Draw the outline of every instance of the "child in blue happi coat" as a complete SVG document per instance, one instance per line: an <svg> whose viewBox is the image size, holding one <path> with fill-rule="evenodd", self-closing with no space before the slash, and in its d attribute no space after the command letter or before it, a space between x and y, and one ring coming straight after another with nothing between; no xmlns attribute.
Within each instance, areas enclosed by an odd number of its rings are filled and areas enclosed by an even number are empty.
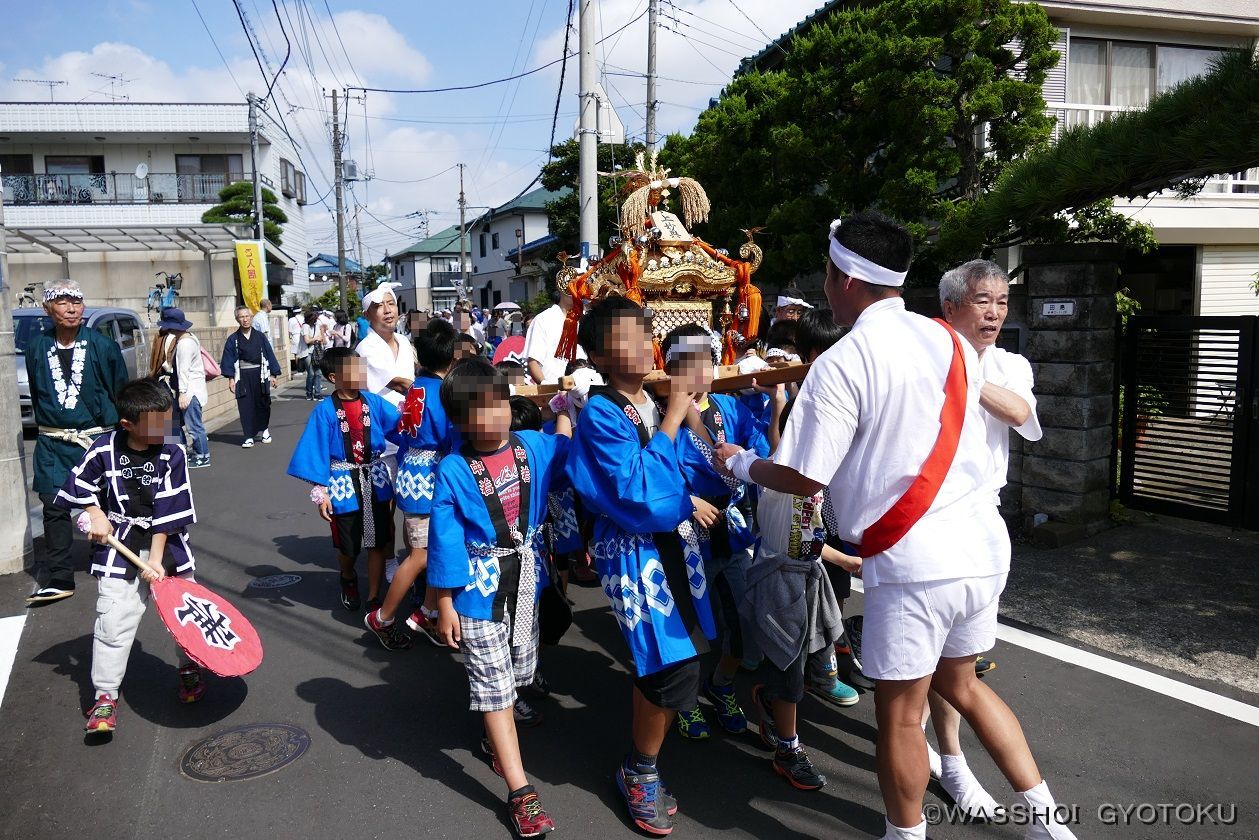
<svg viewBox="0 0 1259 840"><path fill-rule="evenodd" d="M634 671L632 749L615 773L632 820L643 830L659 835L671 833L678 804L660 778L656 758L677 711L694 708L700 684L700 656L715 633L704 564L690 519L698 510L682 476L675 441L693 406L694 393L672 391L663 411L643 389L643 379L653 369L654 355L648 313L627 298L611 296L593 302L579 324L579 341L608 384L592 390L577 427L566 470L585 509L594 518L592 552L599 576L632 655Z"/></svg>
<svg viewBox="0 0 1259 840"><path fill-rule="evenodd" d="M470 685L470 709L483 713L485 736L482 745L497 773L507 782L510 817L519 836L535 836L555 829L523 771L514 715L517 688L533 682L539 642L538 599L546 581L541 556L547 492L568 451L567 417L560 418L556 436L530 431L510 432L512 416L507 380L484 358L467 358L453 366L440 387L442 405L465 441L458 452L445 456L438 466L432 511L428 585L438 593L438 632L448 646L463 651Z"/></svg>
<svg viewBox="0 0 1259 840"><path fill-rule="evenodd" d="M392 482L389 469L383 458L387 435L392 435L398 424L399 413L387 400L367 391L367 364L349 348L338 347L328 349L320 363L324 377L334 384L334 392L315 406L289 463L288 474L312 484L311 498L325 521L329 522L340 571L341 601L345 609L353 611L361 607L355 564L360 550L368 550L368 602L377 601L384 576L385 557L393 551Z"/></svg>
<svg viewBox="0 0 1259 840"><path fill-rule="evenodd" d="M432 319L415 340L417 360L420 368L402 405L400 427L390 439L398 445L396 474L393 487L396 506L403 514L403 534L408 556L398 565L381 606L366 613L364 623L386 649L401 650L411 647L411 638L396 626L396 613L417 579L426 570L434 480L437 462L458 446L458 435L442 407L439 391L442 379L453 362L458 334L453 325L443 319ZM436 594L426 590L423 605L406 618L406 625L439 647L442 643L436 632Z"/></svg>

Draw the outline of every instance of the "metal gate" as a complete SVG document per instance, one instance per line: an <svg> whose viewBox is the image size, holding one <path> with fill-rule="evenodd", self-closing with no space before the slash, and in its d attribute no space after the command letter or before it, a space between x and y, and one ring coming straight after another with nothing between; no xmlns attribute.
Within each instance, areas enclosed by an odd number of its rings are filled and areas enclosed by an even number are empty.
<svg viewBox="0 0 1259 840"><path fill-rule="evenodd" d="M1259 317L1130 316L1122 340L1122 360L1120 430L1120 500L1131 507L1202 520L1259 529L1259 392L1256 388L1256 330Z"/></svg>

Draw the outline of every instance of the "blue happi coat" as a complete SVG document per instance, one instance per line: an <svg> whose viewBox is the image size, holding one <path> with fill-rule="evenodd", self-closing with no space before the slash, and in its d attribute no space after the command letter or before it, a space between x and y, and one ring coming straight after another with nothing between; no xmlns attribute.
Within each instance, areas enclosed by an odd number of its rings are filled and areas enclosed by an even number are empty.
<svg viewBox="0 0 1259 840"><path fill-rule="evenodd" d="M396 437L390 437L398 446L397 461L398 469L394 481L394 495L397 507L406 514L429 514L433 505L434 479L438 462L442 457L458 448L459 438L454 426L448 420L439 396L441 379L422 370L415 379L405 404L414 402L422 394L421 424L414 432L400 431Z"/></svg>
<svg viewBox="0 0 1259 840"><path fill-rule="evenodd" d="M606 392L594 392L581 414L567 464L568 475L586 511L594 517L593 540L590 547L604 589L631 652L637 676L644 676L700 654L716 633L703 561L694 539L681 539L681 557L660 550L656 542L673 543L680 525L687 531L693 508L679 464L676 446L664 433L655 433L644 445L637 424Z"/></svg>
<svg viewBox="0 0 1259 840"><path fill-rule="evenodd" d="M195 562L188 539L187 529L196 519L184 452L181 446L171 443L163 445L155 465L152 517L137 517L129 499L124 480L129 477L123 456L128 453L125 431L113 431L97 439L72 470L57 494L54 505L64 508L82 508L92 505L101 508L113 524L115 535L119 540L130 545L137 534L159 532L167 534L164 568L170 573L182 575L194 571ZM96 577L134 579L136 568L107 543L95 543L92 547L90 573Z"/></svg>
<svg viewBox="0 0 1259 840"><path fill-rule="evenodd" d="M308 418L306 426L291 458L287 471L289 475L326 488L335 516L359 510L359 501L355 488L354 468L347 461L343 433L333 397L329 396L318 403ZM359 391L370 416L370 451L365 460L370 475L375 501L386 502L393 498L392 482L388 466L381 458L387 440L395 437L399 414L396 408L379 396L365 391Z"/></svg>
<svg viewBox="0 0 1259 840"><path fill-rule="evenodd" d="M680 468L690 493L709 500L718 499L723 501L731 551L735 553L748 548L755 543L755 532L739 504L749 491L745 484L721 476L713 465L712 450L701 438L685 428L678 434L677 445ZM725 441L756 452L762 458L769 457L770 448L762 425L745 405L735 397L724 394L709 394L713 414L720 417ZM705 413L706 426L714 443L718 442L716 418ZM701 539L705 560L711 560L711 540Z"/></svg>
<svg viewBox="0 0 1259 840"><path fill-rule="evenodd" d="M520 561L517 556L501 557L496 549L509 549L513 546L501 546L478 483L463 455L456 452L444 457L438 465L429 531L427 581L429 586L452 590L453 607L460 616L489 620L493 617L495 601L503 575L519 572L507 566ZM547 495L555 476L564 468L570 438L530 431L513 432L517 442L525 448L529 478L528 529L522 535L532 549L537 576L536 600L549 582L545 568L541 527L547 515Z"/></svg>

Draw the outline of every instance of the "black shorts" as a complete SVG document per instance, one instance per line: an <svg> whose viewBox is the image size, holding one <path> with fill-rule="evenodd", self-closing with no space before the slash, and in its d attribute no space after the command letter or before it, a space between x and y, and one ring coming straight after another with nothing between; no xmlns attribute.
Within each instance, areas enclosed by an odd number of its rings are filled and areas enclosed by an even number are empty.
<svg viewBox="0 0 1259 840"><path fill-rule="evenodd" d="M387 553L392 553L394 541L393 509L391 503L375 501L373 505L376 527L375 542L371 545L364 545L362 510L332 516L331 531L333 543L338 552L355 560L363 549L379 549Z"/></svg>
<svg viewBox="0 0 1259 840"><path fill-rule="evenodd" d="M775 699L798 704L803 698L805 691L804 683L806 655L802 653L785 669L780 669L769 659L764 660L762 667L766 677L760 695L768 701Z"/></svg>
<svg viewBox="0 0 1259 840"><path fill-rule="evenodd" d="M698 703L698 696L701 678L701 665L697 656L671 665L661 670L635 679L635 685L649 703L660 708L672 711L683 711L695 708Z"/></svg>

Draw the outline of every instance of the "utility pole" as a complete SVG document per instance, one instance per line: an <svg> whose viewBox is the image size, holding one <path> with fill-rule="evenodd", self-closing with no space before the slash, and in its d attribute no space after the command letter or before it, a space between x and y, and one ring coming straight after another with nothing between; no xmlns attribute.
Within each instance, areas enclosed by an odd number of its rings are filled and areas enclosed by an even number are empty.
<svg viewBox="0 0 1259 840"><path fill-rule="evenodd" d="M656 113L657 109L656 88L656 43L658 0L649 0L648 11L648 26L646 86L646 151L649 159L656 151L657 142L656 127Z"/></svg>
<svg viewBox="0 0 1259 840"><path fill-rule="evenodd" d="M597 166L598 128L597 124L599 103L596 87L596 71L594 55L596 13L594 9L595 0L579 0L579 109L579 236L581 257L591 260L597 258L599 252L598 229L598 203Z"/></svg>
<svg viewBox="0 0 1259 840"><path fill-rule="evenodd" d="M248 117L250 137L250 150L253 190L253 204L255 220L255 235L260 242L264 242L264 223L262 193L262 184L259 169L259 151L258 98L251 90L247 95L249 107Z"/></svg>
<svg viewBox="0 0 1259 840"><path fill-rule="evenodd" d="M20 572L25 566L32 553L25 474L25 458L20 414L16 399L0 400L0 504L10 513L3 518L4 525L0 525L0 574ZM0 193L0 393L17 394L16 354L7 259L5 252L5 230L3 224L3 197Z"/></svg>
<svg viewBox="0 0 1259 840"><path fill-rule="evenodd" d="M339 119L338 100L338 92L335 88L332 92L332 127L334 170L334 182L336 221L340 308L349 313L348 298L348 287L346 274L342 160L342 146Z"/></svg>
<svg viewBox="0 0 1259 840"><path fill-rule="evenodd" d="M460 191L459 195L460 223L460 285L459 296L462 300L468 298L467 290L468 286L467 265L468 260L467 249L466 213L467 204L464 189L463 173L465 168L465 163L458 164L460 173Z"/></svg>

